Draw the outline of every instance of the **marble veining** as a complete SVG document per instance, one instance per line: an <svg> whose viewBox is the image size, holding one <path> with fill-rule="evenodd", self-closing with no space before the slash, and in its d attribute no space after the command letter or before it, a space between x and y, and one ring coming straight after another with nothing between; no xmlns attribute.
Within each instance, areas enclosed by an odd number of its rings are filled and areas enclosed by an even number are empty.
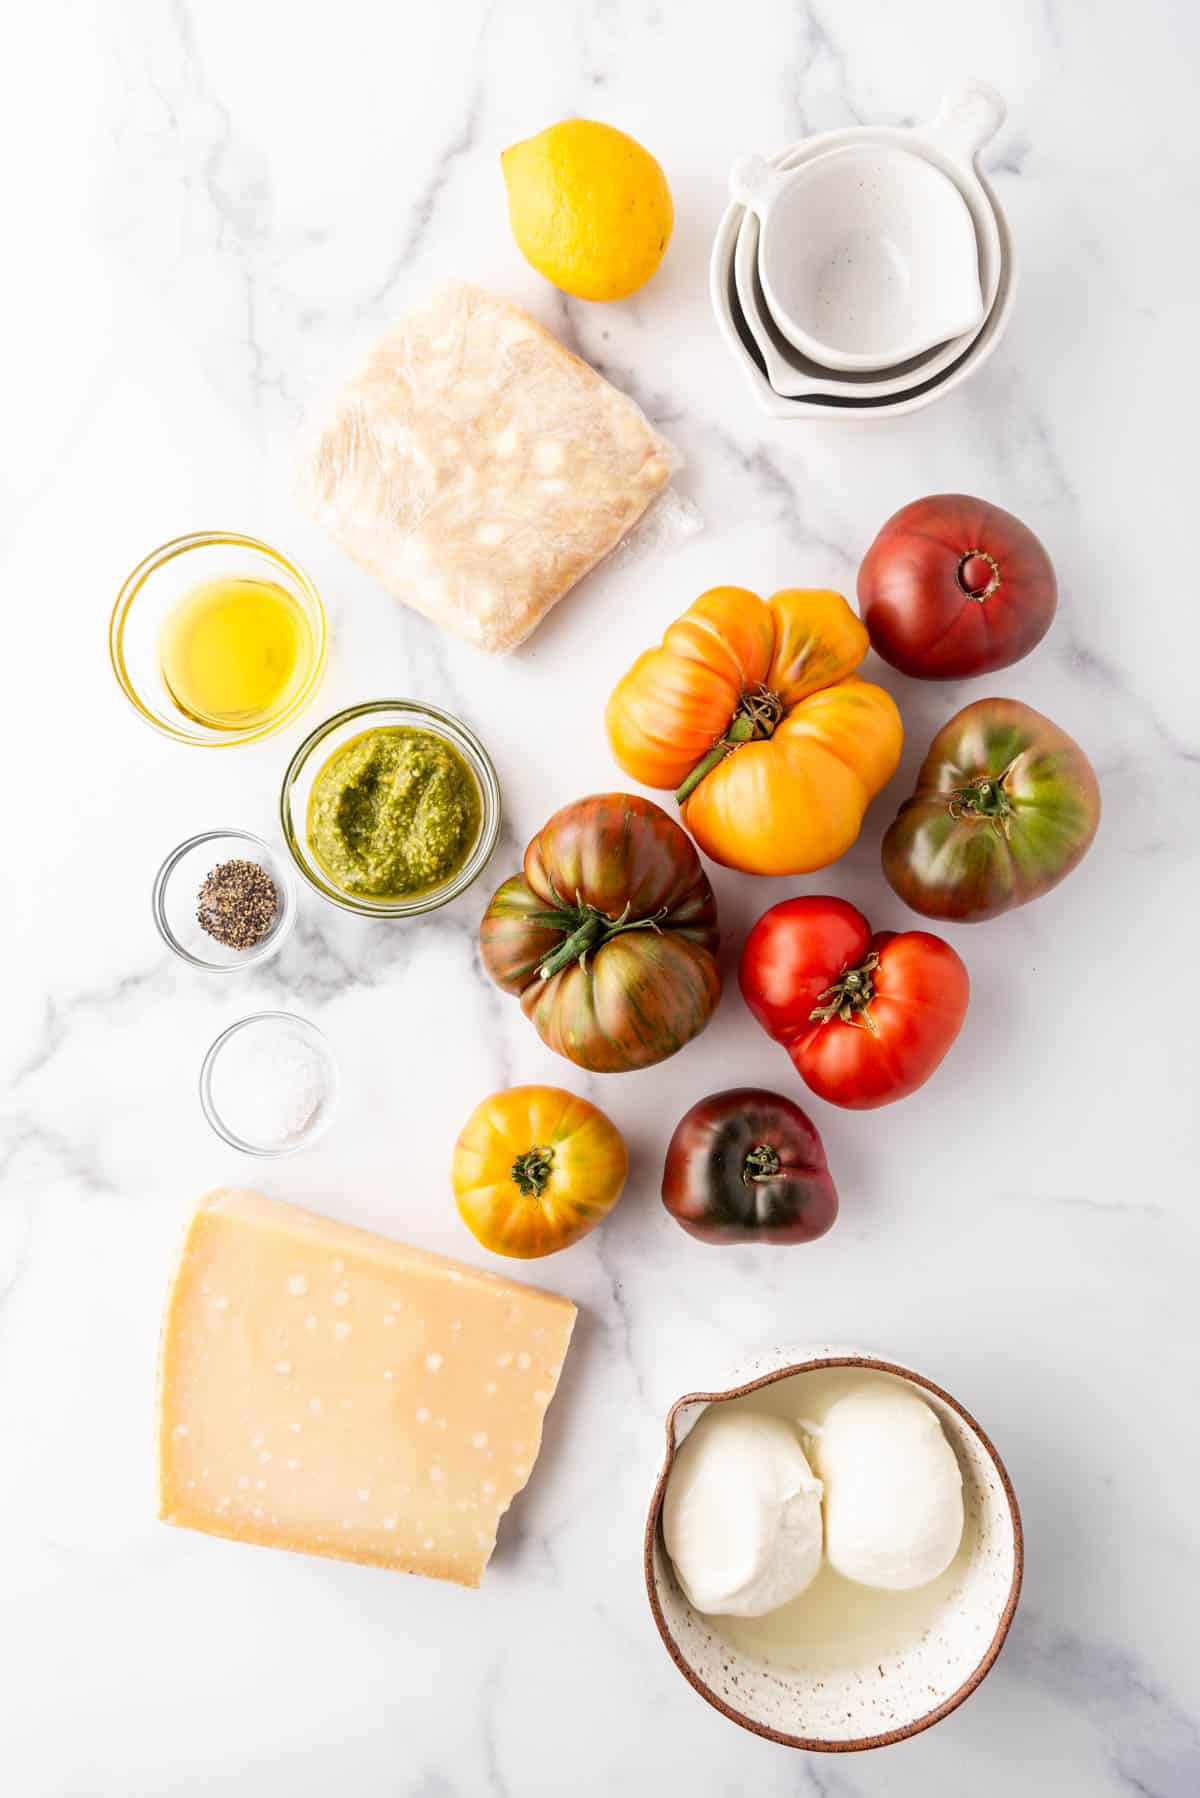
<svg viewBox="0 0 1200 1798"><path fill-rule="evenodd" d="M737 10L626 0L453 0L425 9L365 0L283 11L257 0L131 0L95 9L47 0L10 21L6 45L6 377L0 472L6 746L0 1245L0 1549L7 1654L0 1689L0 1764L13 1798L325 1798L605 1798L612 1792L777 1798L1191 1798L1200 1788L1195 1391L1197 993L1200 615L1191 595L1195 427L1186 389L1199 271L1194 111L1200 22L1172 0L1088 6L746 0ZM1007 691L1048 712L1090 750L1105 787L1101 835L1081 871L1034 907L951 938L970 963L974 996L961 1042L933 1084L894 1110L856 1117L807 1100L730 985L713 1028L674 1060L638 1076L587 1078L553 1056L481 971L474 941L481 904L555 806L621 782L603 739L602 702L622 669L706 585L852 587L859 559L884 516L923 491L976 491L1026 516L1056 557L1063 605L1043 646L993 682L925 686L878 669L905 713L905 761L846 859L802 883L714 874L730 976L743 934L765 905L795 889L844 893L885 927L906 921L878 872L878 838L936 726L971 697ZM520 1079L564 1083L605 1105L631 1145L629 1191L600 1232L524 1276L574 1297L582 1312L534 1478L507 1520L478 1594L196 1538L154 1522L151 1414L160 1301L183 1219L200 1191L235 1180L441 1251L473 1258L445 1182L449 1144L480 1095ZM682 1681L659 1644L641 1586L641 1528L670 1402L780 1339L857 1340L946 1384L991 1433L1016 1485L1026 1528L1025 1592L1005 1652L978 1694L934 1731L882 1754L835 1761L793 1753L727 1725ZM509 661L488 661L397 607L303 520L290 494L297 428L378 332L446 276L493 283L634 396L682 455L678 486L704 530L598 570ZM708 312L706 262L733 157L853 123L912 124L963 74L999 87L1010 117L985 159L1021 249L1022 293L993 361L939 406L874 427L772 425L757 412ZM492 750L505 798L505 830L483 883L419 927L370 925L302 896L298 927L278 959L237 977L202 976L168 960L150 926L149 883L164 852L192 831L231 823L272 835L281 772L306 728L343 703L388 693L425 698L465 715ZM157 740L122 702L105 662L107 613L131 564L172 534L227 525L273 539L309 568L329 603L335 643L324 687L303 721L266 744L209 756ZM658 277L626 304L593 308L549 291L511 245L497 157L504 145L574 111L611 119L651 145L674 186L677 234ZM693 1100L734 1080L797 1092L820 1126L843 1201L837 1229L807 1250L713 1250L682 1235L656 1196L665 1136ZM340 1051L347 1101L339 1123L306 1155L250 1167L207 1131L195 1093L201 1056L220 1029L252 1009L287 1006L314 1019Z"/></svg>

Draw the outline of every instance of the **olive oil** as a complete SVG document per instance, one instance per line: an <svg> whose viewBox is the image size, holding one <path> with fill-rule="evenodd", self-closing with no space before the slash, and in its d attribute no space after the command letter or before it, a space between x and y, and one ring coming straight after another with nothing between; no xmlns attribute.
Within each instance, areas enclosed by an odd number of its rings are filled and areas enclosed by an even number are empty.
<svg viewBox="0 0 1200 1798"><path fill-rule="evenodd" d="M213 729L241 730L273 721L285 709L311 670L315 648L308 620L299 604L283 586L271 580L223 575L205 581L184 594L164 622L159 651L163 679L175 704L189 717Z"/></svg>

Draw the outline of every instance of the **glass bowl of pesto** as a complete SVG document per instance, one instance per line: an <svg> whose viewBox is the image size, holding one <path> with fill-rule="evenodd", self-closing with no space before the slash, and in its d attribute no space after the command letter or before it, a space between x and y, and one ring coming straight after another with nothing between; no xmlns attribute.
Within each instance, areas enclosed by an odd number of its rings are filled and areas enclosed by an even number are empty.
<svg viewBox="0 0 1200 1798"><path fill-rule="evenodd" d="M451 713L415 700L388 699L351 706L317 727L298 748L285 772L279 805L283 837L301 875L313 889L334 905L370 918L408 918L436 910L464 892L482 871L496 846L501 820L500 788L493 762L475 734Z"/></svg>
<svg viewBox="0 0 1200 1798"><path fill-rule="evenodd" d="M175 741L205 747L231 746L264 738L294 718L313 695L324 668L327 646L326 616L319 593L309 576L286 556L256 538L232 532L201 532L171 540L146 556L122 585L109 624L110 659L122 692L145 721Z"/></svg>

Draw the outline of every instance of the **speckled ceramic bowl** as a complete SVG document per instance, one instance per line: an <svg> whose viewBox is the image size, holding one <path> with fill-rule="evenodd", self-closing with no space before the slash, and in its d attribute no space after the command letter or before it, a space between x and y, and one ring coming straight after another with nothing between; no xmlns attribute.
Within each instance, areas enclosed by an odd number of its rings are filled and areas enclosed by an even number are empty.
<svg viewBox="0 0 1200 1798"><path fill-rule="evenodd" d="M885 1746L919 1733L955 1710L980 1684L999 1654L1016 1608L1022 1576L1023 1546L1018 1506L1008 1475L988 1438L954 1398L920 1374L858 1350L824 1347L762 1356L728 1390L687 1394L672 1407L667 1422L667 1453L651 1499L645 1534L645 1575L651 1610L664 1644L681 1673L711 1705L736 1724L781 1744L811 1751L844 1752ZM664 1492L677 1450L706 1407L795 1381L796 1416L804 1415L804 1376L833 1369L858 1370L908 1383L936 1411L962 1469L967 1523L961 1568L932 1622L918 1637L897 1643L895 1654L871 1653L870 1664L847 1664L801 1670L756 1660L729 1644L682 1594L663 1543L661 1517Z"/></svg>

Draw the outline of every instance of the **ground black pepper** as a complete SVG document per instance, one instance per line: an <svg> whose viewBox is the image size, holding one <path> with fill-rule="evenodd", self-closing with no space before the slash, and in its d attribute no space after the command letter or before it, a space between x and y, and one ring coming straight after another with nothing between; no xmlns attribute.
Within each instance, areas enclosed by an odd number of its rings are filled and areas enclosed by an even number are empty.
<svg viewBox="0 0 1200 1798"><path fill-rule="evenodd" d="M222 863L210 872L199 891L197 920L206 933L225 946L237 949L249 949L261 942L273 927L279 908L279 895L274 882L263 867L253 861L234 859Z"/></svg>

